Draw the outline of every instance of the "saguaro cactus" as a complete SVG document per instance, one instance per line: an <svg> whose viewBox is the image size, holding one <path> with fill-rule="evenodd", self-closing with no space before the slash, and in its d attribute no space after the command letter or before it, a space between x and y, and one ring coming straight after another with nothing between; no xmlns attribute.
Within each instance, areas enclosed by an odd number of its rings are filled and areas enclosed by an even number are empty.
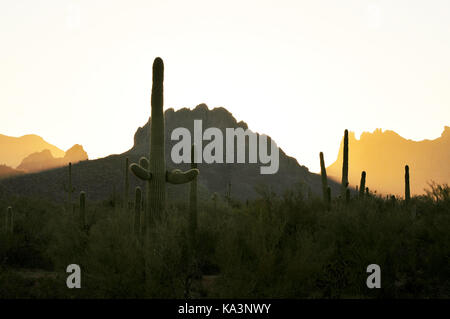
<svg viewBox="0 0 450 319"><path fill-rule="evenodd" d="M327 199L327 191L328 185L326 169L325 165L323 152L320 152L320 158L321 176L322 182L323 198L325 202Z"/></svg>
<svg viewBox="0 0 450 319"><path fill-rule="evenodd" d="M191 244L193 245L195 241L195 235L197 227L197 176L195 176L190 183L190 196L189 209L190 213L189 220L189 224L191 240ZM191 169L197 169L197 164L195 161L195 147L196 146L192 145L191 150Z"/></svg>
<svg viewBox="0 0 450 319"><path fill-rule="evenodd" d="M66 185L64 185L64 189L68 194L68 202L69 208L72 203L72 195L75 189L74 188L72 185L72 164L70 161L68 168L68 184Z"/></svg>
<svg viewBox="0 0 450 319"><path fill-rule="evenodd" d="M139 165L134 163L129 167L137 177L147 182L147 201L146 208L147 212L146 217L146 222L148 225L161 218L165 214L166 194L166 182L173 184L180 184L187 183L193 180L199 172L197 169L192 169L182 173L180 170L166 171L165 154L165 135L163 105L163 92L164 66L161 58L155 58L153 65L153 81L151 97L151 134L149 159L141 158Z"/></svg>
<svg viewBox="0 0 450 319"><path fill-rule="evenodd" d="M123 203L124 210L127 210L129 207L129 159L127 156L125 161L124 182L124 205Z"/></svg>
<svg viewBox="0 0 450 319"><path fill-rule="evenodd" d="M364 195L365 186L366 180L366 172L364 171L362 171L360 183L359 192L359 196L361 199Z"/></svg>
<svg viewBox="0 0 450 319"><path fill-rule="evenodd" d="M342 176L342 196L345 196L347 187L348 185L348 130L346 129L344 133L343 153L343 157Z"/></svg>
<svg viewBox="0 0 450 319"><path fill-rule="evenodd" d="M410 199L410 180L409 167L407 164L405 167L405 201L408 203Z"/></svg>
<svg viewBox="0 0 450 319"><path fill-rule="evenodd" d="M134 209L135 207L134 224L134 232L137 237L141 236L140 235L141 219L142 195L142 192L140 187L138 185L135 190L135 204Z"/></svg>
<svg viewBox="0 0 450 319"><path fill-rule="evenodd" d="M79 218L80 226L81 229L85 229L86 223L86 195L84 191L81 191L80 194L80 214Z"/></svg>
<svg viewBox="0 0 450 319"><path fill-rule="evenodd" d="M14 229L14 223L13 214L13 210L11 206L10 205L7 209L5 230L7 234L12 234Z"/></svg>
<svg viewBox="0 0 450 319"><path fill-rule="evenodd" d="M327 187L326 196L326 202L329 210L331 207L331 188L329 187Z"/></svg>

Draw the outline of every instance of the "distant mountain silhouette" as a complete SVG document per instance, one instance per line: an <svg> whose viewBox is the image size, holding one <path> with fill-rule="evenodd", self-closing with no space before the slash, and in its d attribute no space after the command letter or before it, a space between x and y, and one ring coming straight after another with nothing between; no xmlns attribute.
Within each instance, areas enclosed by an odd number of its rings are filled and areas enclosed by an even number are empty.
<svg viewBox="0 0 450 319"><path fill-rule="evenodd" d="M3 178L19 175L24 173L23 171L17 170L5 165L1 165L0 163L0 179Z"/></svg>
<svg viewBox="0 0 450 319"><path fill-rule="evenodd" d="M33 153L26 157L17 168L18 169L28 173L37 172L67 165L70 163L68 162L76 163L88 159L88 156L81 145L76 144L65 153L64 157L60 158L56 158L52 156L50 150L44 150L40 152Z"/></svg>
<svg viewBox="0 0 450 319"><path fill-rule="evenodd" d="M63 159L63 164L66 165L70 162L75 163L86 160L88 160L88 155L80 144L76 144L67 150Z"/></svg>
<svg viewBox="0 0 450 319"><path fill-rule="evenodd" d="M261 163L251 164L210 164L200 163L199 188L201 196L208 196L211 192L216 192L223 197L226 191L228 183L231 183L231 197L240 200L251 199L259 196L255 188L265 188L280 194L287 189L291 189L300 184L305 195L309 193L321 196L321 180L319 175L310 173L306 167L299 165L295 159L288 156L280 148L279 153L279 169L277 173L272 175L260 175ZM134 136L134 146L125 153L118 155L113 155L100 159L81 162L72 166L72 173L73 185L78 191L83 190L87 192L88 199L93 200L107 199L114 191L120 195L123 188L125 165L125 158L129 157L130 163L138 161L141 156L148 156L149 150L149 135L151 122L150 120L142 127L138 128ZM172 130L179 127L185 127L193 134L194 119L203 119L203 130L209 127L218 127L223 133L228 128L234 128L238 127L247 128L247 124L243 122L237 122L233 115L224 108L215 108L210 111L205 104L201 104L192 110L186 108L176 111L169 109L165 111L166 149L167 169L178 168L187 169L190 164L174 164L171 160L170 152L173 145L178 142L170 139ZM7 179L0 182L4 188L17 194L42 196L62 200L66 198L62 188L67 179L67 168L59 168L49 171ZM189 188L182 185L168 185L168 197L186 200ZM138 185L144 187L143 183L130 173L130 190ZM330 182L333 195L337 195L339 188L337 183Z"/></svg>
<svg viewBox="0 0 450 319"><path fill-rule="evenodd" d="M359 140L355 139L355 134L350 131L349 138L349 182L351 186L358 186L363 169L367 172L367 179L366 184L370 189L375 190L379 193L404 195L404 165L410 165L411 194L423 194L428 182L433 181L440 183L450 183L450 127L446 126L440 138L432 140L414 141L405 139L393 131L377 129L372 133L363 132ZM342 141L337 161L327 168L328 175L340 181L342 168Z"/></svg>
<svg viewBox="0 0 450 319"><path fill-rule="evenodd" d="M24 170L28 172L35 172L45 170L51 168L56 167L55 163L56 159L52 155L50 151L46 149L41 152L32 153L25 158L17 168Z"/></svg>
<svg viewBox="0 0 450 319"><path fill-rule="evenodd" d="M31 154L36 152L40 152L44 150L49 150L54 157L63 157L65 153L60 149L53 145L46 142L43 138L36 135L25 135L21 137L12 137L0 134L0 164L4 164L10 167L15 168L19 165L24 158Z"/></svg>

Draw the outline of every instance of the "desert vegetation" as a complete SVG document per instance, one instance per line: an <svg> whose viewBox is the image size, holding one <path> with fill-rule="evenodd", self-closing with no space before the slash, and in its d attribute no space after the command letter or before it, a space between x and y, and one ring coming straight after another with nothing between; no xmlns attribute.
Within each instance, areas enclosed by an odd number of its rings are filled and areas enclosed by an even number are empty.
<svg viewBox="0 0 450 319"><path fill-rule="evenodd" d="M330 206L320 197L308 197L300 185L280 196L274 195L268 188L261 189L261 199L231 206L221 197L198 203L198 222L194 243L190 244L190 210L187 197L167 207L167 215L154 225L149 233L148 245L145 249L136 230L136 211L121 208L117 202L113 208L110 201L91 203L86 193L72 211L40 199L10 198L0 200L2 212L0 242L0 298L141 298L148 297L167 298L202 297L237 298L370 298L376 297L395 298L450 298L450 270L449 266L450 246L450 202L448 185L431 185L427 195L411 198L409 203L393 198L383 198L370 193L364 197L352 196L349 203L334 197ZM365 284L367 276L366 266L373 263L379 264L382 270L382 289L368 289ZM82 268L82 289L68 289L66 285L66 266L75 263ZM81 225L84 210L86 225Z"/></svg>
<svg viewBox="0 0 450 319"><path fill-rule="evenodd" d="M100 201L90 200L88 191L79 188L72 180L72 165L68 166L67 183L61 186L61 193L67 193L65 204L41 198L18 196L0 187L0 298L450 298L450 189L448 185L430 184L425 195L411 197L409 165L405 166L405 194L404 198L379 195L369 190L371 177L362 172L359 190L350 190L348 181L349 153L348 130L344 134L341 190L333 195L325 169L324 153L320 153L322 196L315 196L305 184L297 183L281 194L274 192L271 185L259 185L257 199L243 201L233 198L232 183L224 179L227 193L199 196L196 177L201 173L193 159L195 145L191 150L191 168L184 172L178 169L166 171L164 140L163 91L163 62L158 57L153 66L152 115L150 154L129 166L129 158L126 158L121 193L112 192L110 198ZM79 264L82 271L82 289L68 289L66 285L66 267L71 264ZM366 267L371 264L379 264L382 272L382 289L368 289L366 285ZM190 190L171 202L166 199L167 182ZM136 186L134 200L130 198L130 171L145 184L145 191Z"/></svg>

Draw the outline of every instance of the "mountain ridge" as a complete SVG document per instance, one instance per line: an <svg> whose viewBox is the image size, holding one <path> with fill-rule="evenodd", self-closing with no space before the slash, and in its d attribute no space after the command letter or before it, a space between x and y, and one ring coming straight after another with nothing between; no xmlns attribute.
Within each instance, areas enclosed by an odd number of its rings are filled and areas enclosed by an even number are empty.
<svg viewBox="0 0 450 319"><path fill-rule="evenodd" d="M36 152L29 155L23 159L21 163L16 169L29 173L37 172L55 168L67 165L70 163L76 163L88 159L88 156L81 145L76 144L66 151L64 157L55 157L51 154L50 150L46 149L40 152Z"/></svg>
<svg viewBox="0 0 450 319"><path fill-rule="evenodd" d="M54 157L63 157L66 153L57 147L47 142L41 137L35 134L28 134L18 137L16 137L0 134L0 164L4 164L12 168L16 168L24 158L35 152L40 152L47 149L51 152Z"/></svg>
<svg viewBox="0 0 450 319"><path fill-rule="evenodd" d="M441 136L432 140L426 139L419 141L404 138L392 130L376 129L372 132L363 132L358 140L353 132L349 132L349 182L352 187L358 185L362 170L367 172L367 186L371 189L383 194L393 194L402 196L404 192L404 165L410 166L411 189L412 194L419 195L425 193L424 189L428 187L428 183L433 181L439 184L450 183L450 168L448 164L450 160L450 127L445 125ZM327 174L338 181L341 175L342 159L342 139L338 156L335 162L327 167Z"/></svg>
<svg viewBox="0 0 450 319"><path fill-rule="evenodd" d="M299 164L295 158L286 155L283 150L279 148L279 169L276 174L268 175L260 174L261 162L248 164L228 163L197 164L200 170L199 181L200 192L205 195L216 192L223 197L226 192L228 184L231 183L231 194L233 198L241 200L256 198L258 194L257 190L266 187L269 191L281 194L286 190L291 189L296 185L302 185L304 194L311 193L321 196L321 180L319 175L310 172L306 167ZM148 157L149 148L151 117L147 122L135 131L133 147L124 153L112 155L103 158L81 162L72 166L72 178L76 189L86 191L90 199L97 200L104 199L123 188L123 184L125 165L125 158L129 156L129 163L137 162L142 155ZM172 141L170 137L173 130L179 127L187 128L193 137L193 130L194 120L202 120L203 128L215 127L224 132L225 128L249 128L244 121L237 121L229 111L222 107L210 109L204 104L199 104L193 109L183 108L176 111L172 108L165 110L165 141L167 169L179 168L183 170L189 168L190 164L183 163L179 164L173 163L170 154L170 149L179 141ZM6 179L1 182L4 187L24 195L36 195L48 197L56 197L60 200L64 200L64 192L60 189L67 178L67 168L57 168L49 171ZM168 197L187 197L189 188L176 185L168 185ZM130 174L130 187L145 186L142 182ZM334 195L337 194L339 184L329 181ZM26 190L20 185L24 183L28 184ZM248 151L248 143L245 150Z"/></svg>

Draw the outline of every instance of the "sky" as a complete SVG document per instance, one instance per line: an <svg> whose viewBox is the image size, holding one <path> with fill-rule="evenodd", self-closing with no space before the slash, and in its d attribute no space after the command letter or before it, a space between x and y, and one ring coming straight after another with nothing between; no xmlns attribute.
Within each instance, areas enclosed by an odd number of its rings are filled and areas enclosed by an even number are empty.
<svg viewBox="0 0 450 319"><path fill-rule="evenodd" d="M192 108L204 102L211 108L226 107L238 121L244 120L253 131L270 135L284 151L314 172L319 172L319 152L324 151L327 166L336 160L340 141L346 128L359 135L364 131L372 131L378 128L394 130L405 138L417 140L438 138L450 120L450 2L446 0L415 1L411 0L343 0L339 1L261 0L120 1L104 0L1 0L0 5L0 134L12 136L35 134L64 150L77 143L83 145L91 159L124 152L132 147L135 130L146 123L150 114L151 70L154 57L161 56L165 64L165 108Z"/></svg>

